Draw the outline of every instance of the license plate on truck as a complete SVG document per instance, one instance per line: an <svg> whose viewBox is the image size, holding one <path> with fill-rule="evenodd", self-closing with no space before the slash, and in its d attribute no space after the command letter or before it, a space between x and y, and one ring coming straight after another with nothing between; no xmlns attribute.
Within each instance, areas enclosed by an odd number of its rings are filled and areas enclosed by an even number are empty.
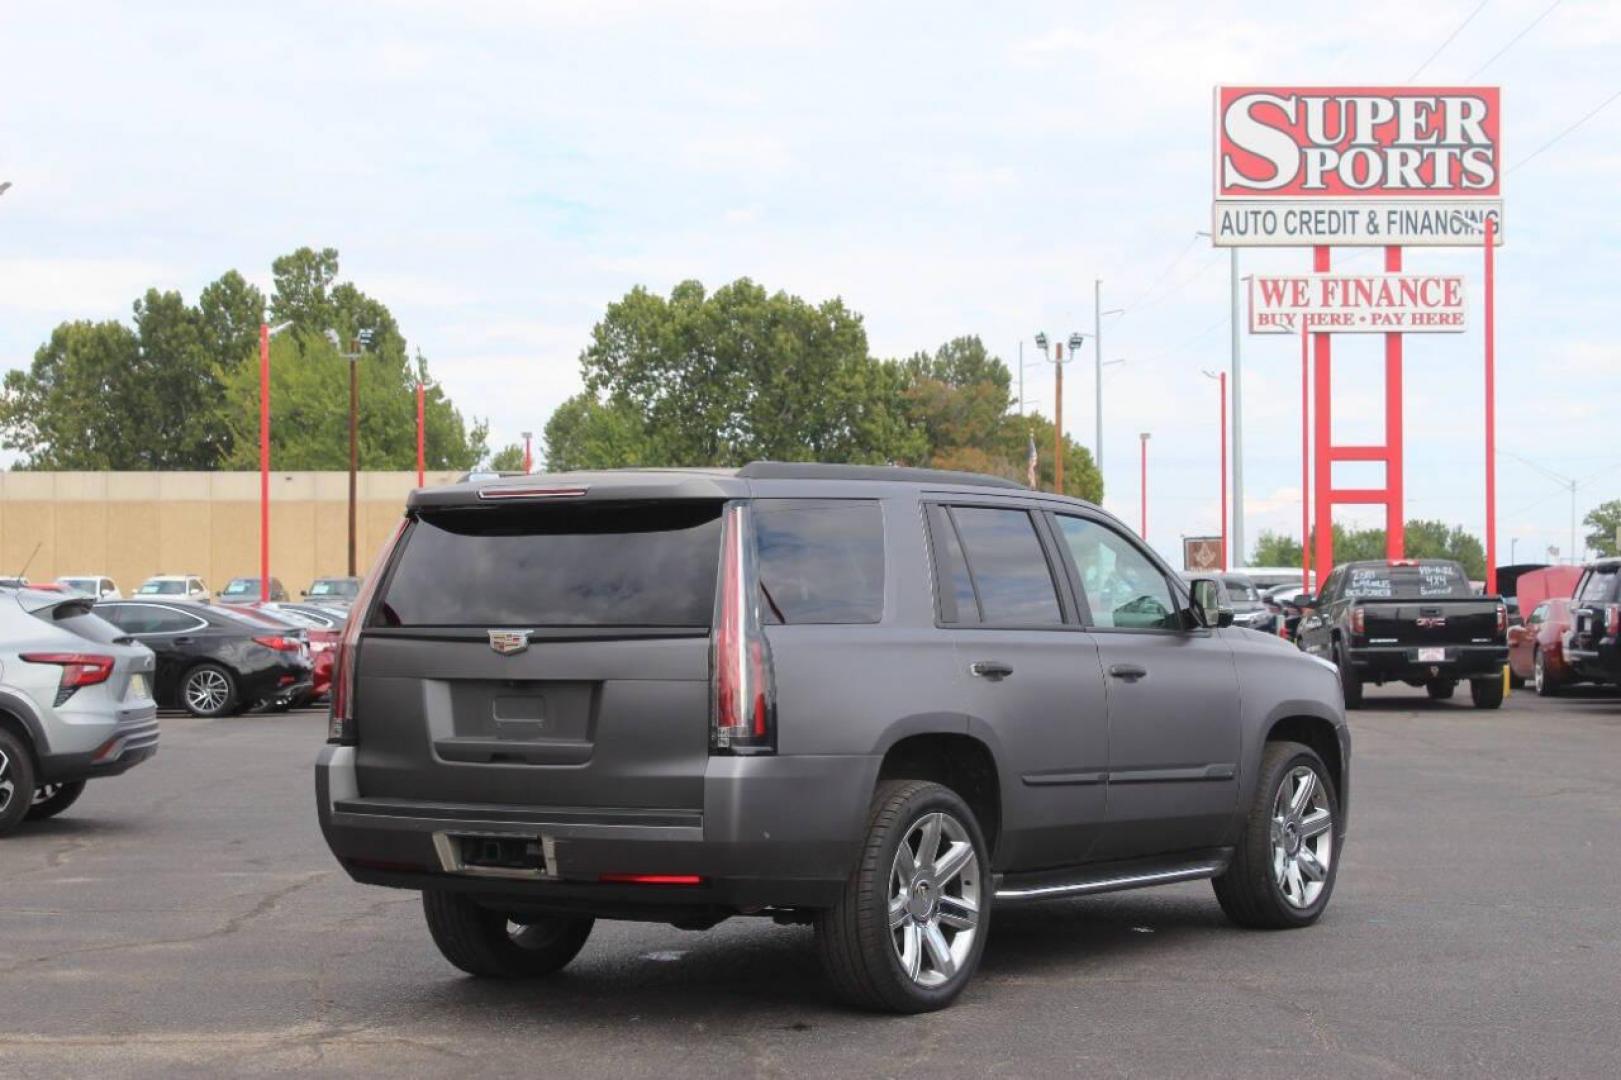
<svg viewBox="0 0 1621 1080"><path fill-rule="evenodd" d="M1446 649L1442 647L1427 647L1418 649L1418 661L1422 663L1429 662L1443 662L1447 660Z"/></svg>

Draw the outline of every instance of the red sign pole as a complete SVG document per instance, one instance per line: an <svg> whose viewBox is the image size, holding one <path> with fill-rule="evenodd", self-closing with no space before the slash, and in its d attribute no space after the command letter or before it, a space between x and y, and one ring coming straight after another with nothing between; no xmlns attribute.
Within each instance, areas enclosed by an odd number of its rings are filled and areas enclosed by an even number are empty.
<svg viewBox="0 0 1621 1080"><path fill-rule="evenodd" d="M1404 559L1403 409L1402 398L1403 335L1399 333L1385 334L1385 386L1386 400L1385 475L1387 558L1391 560ZM1390 246L1385 249L1385 268L1387 272L1401 272L1403 255L1401 246Z"/></svg>
<svg viewBox="0 0 1621 1080"><path fill-rule="evenodd" d="M1495 333L1494 264L1495 220L1488 215L1485 222L1484 283L1485 303L1484 348L1485 372L1485 506L1486 593L1497 594L1496 520L1495 447Z"/></svg>
<svg viewBox="0 0 1621 1080"><path fill-rule="evenodd" d="M417 455L416 459L417 469L417 487L424 487L425 459L425 419L424 386L419 381L416 386L416 397Z"/></svg>
<svg viewBox="0 0 1621 1080"><path fill-rule="evenodd" d="M1299 316L1300 322L1301 372L1301 456L1302 537L1301 541L1302 583L1302 592L1311 592L1310 577L1312 563L1310 522L1311 512L1310 391L1310 360L1308 324L1306 316L1303 311Z"/></svg>
<svg viewBox="0 0 1621 1080"><path fill-rule="evenodd" d="M1218 374L1221 399L1220 413L1221 437L1221 566L1225 573L1229 568L1228 531L1229 527L1227 441L1227 373L1223 371Z"/></svg>
<svg viewBox="0 0 1621 1080"><path fill-rule="evenodd" d="M1315 523L1316 528L1314 562L1319 583L1323 582L1333 565L1332 510L1334 502L1332 465L1331 335L1320 331L1314 335L1315 364L1314 369L1315 429L1314 452L1316 506ZM1323 273L1330 271L1330 247L1317 245L1314 249L1314 272Z"/></svg>
<svg viewBox="0 0 1621 1080"><path fill-rule="evenodd" d="M269 556L269 506L270 412L269 407L270 393L269 326L261 322L259 337L260 411L260 582L261 602L268 602L270 597Z"/></svg>

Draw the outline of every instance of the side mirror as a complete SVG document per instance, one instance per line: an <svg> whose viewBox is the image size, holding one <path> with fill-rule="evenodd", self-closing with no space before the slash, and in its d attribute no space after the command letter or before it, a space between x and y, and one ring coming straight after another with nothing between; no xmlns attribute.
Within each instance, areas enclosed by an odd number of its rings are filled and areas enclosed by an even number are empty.
<svg viewBox="0 0 1621 1080"><path fill-rule="evenodd" d="M1294 596L1290 603L1297 608L1308 608L1315 607L1317 599L1314 595L1307 593L1299 593Z"/></svg>
<svg viewBox="0 0 1621 1080"><path fill-rule="evenodd" d="M1224 602L1222 590L1215 578L1195 578L1190 583L1190 593L1195 617L1201 626L1220 628L1231 626L1234 620L1234 613L1230 605Z"/></svg>

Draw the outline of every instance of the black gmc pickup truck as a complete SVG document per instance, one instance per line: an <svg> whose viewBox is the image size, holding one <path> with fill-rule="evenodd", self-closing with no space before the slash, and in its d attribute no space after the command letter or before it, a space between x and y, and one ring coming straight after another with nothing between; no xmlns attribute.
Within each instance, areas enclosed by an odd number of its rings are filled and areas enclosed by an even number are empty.
<svg viewBox="0 0 1621 1080"><path fill-rule="evenodd" d="M1299 644L1302 649L1339 667L1346 708L1360 706L1365 683L1401 682L1425 689L1433 699L1450 699L1458 682L1468 678L1475 707L1499 708L1504 694L1502 672L1507 656L1507 610L1500 597L1475 595L1462 567L1450 559L1405 561L1360 561L1338 565L1328 576L1319 595L1296 598L1306 612L1300 623Z"/></svg>

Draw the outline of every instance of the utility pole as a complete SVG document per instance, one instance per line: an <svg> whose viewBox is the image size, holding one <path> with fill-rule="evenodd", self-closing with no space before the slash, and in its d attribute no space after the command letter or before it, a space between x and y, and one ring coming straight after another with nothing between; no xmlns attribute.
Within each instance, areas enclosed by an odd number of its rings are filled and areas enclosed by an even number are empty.
<svg viewBox="0 0 1621 1080"><path fill-rule="evenodd" d="M1140 436L1141 455L1140 476L1140 537L1146 542L1148 537L1147 526L1147 447L1152 434L1144 431Z"/></svg>
<svg viewBox="0 0 1621 1080"><path fill-rule="evenodd" d="M358 362L364 350L370 343L373 331L365 328L350 342L349 351L339 354L349 362L349 448L347 557L348 577L356 576L358 441ZM328 340L338 345L337 332L328 330Z"/></svg>
<svg viewBox="0 0 1621 1080"><path fill-rule="evenodd" d="M521 434L524 441L523 462L523 471L527 474L532 472L532 431L523 431Z"/></svg>
<svg viewBox="0 0 1621 1080"><path fill-rule="evenodd" d="M1243 567L1246 563L1245 549L1242 414L1242 370L1241 355L1239 267L1238 263L1239 249L1233 246L1230 250L1231 334L1231 353L1232 477L1232 566Z"/></svg>
<svg viewBox="0 0 1621 1080"><path fill-rule="evenodd" d="M1094 279L1094 343L1095 365L1095 433L1094 452L1098 471L1101 479L1103 468L1103 428L1102 379L1103 357L1101 334L1101 279Z"/></svg>
<svg viewBox="0 0 1621 1080"><path fill-rule="evenodd" d="M1055 380L1054 482L1054 493L1062 494L1064 489L1063 417L1062 374L1064 344L1059 341L1056 345Z"/></svg>

